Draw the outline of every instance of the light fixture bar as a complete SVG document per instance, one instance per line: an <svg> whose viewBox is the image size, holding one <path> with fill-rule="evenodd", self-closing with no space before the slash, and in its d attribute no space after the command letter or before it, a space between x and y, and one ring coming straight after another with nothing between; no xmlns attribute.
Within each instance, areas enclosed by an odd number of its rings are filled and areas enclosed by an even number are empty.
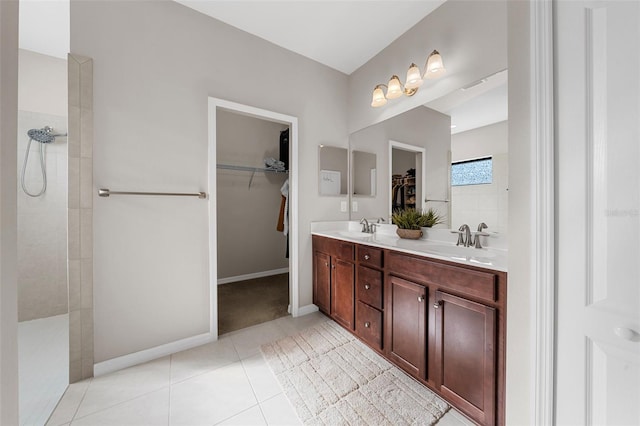
<svg viewBox="0 0 640 426"><path fill-rule="evenodd" d="M403 94L407 96L413 96L423 84L425 79L433 79L438 78L445 74L446 72L441 55L437 50L433 50L426 60L423 74L415 63L411 64L407 72L406 82L403 86L397 75L393 75L387 84L379 84L375 86L372 96L371 107L380 107L386 105L387 100L399 98ZM383 86L387 89L386 94L382 91Z"/></svg>

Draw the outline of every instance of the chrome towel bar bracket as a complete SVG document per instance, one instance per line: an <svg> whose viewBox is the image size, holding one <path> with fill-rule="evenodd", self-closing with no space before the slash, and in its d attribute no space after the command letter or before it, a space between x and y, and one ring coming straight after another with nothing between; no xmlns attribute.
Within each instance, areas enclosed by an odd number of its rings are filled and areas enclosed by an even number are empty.
<svg viewBox="0 0 640 426"><path fill-rule="evenodd" d="M108 197L111 195L132 195L155 196L180 196L197 197L200 199L206 199L207 197L206 192L188 193L180 193L158 192L142 192L120 191L112 191L103 187L98 190L98 195L101 197Z"/></svg>

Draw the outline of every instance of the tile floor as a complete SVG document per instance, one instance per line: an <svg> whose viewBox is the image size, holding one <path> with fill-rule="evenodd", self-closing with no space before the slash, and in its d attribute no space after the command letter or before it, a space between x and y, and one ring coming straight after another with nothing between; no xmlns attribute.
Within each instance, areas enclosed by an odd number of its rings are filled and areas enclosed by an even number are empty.
<svg viewBox="0 0 640 426"><path fill-rule="evenodd" d="M69 340L68 335L69 325L68 314L18 323L19 382L19 409L21 426L41 426L46 422L67 387L69 376Z"/></svg>
<svg viewBox="0 0 640 426"><path fill-rule="evenodd" d="M70 425L136 425L296 425L300 423L293 408L282 391L277 380L262 357L259 348L263 344L289 335L329 319L319 312L298 318L286 317L221 336L218 341L140 365L70 385L47 424L51 426ZM472 424L452 409L438 424L446 426L464 426Z"/></svg>

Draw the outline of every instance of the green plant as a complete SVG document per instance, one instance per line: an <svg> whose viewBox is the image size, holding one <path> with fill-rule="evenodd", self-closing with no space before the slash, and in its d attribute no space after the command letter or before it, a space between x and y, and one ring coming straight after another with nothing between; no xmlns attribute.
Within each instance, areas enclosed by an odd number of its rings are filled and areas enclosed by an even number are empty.
<svg viewBox="0 0 640 426"><path fill-rule="evenodd" d="M426 213L423 213L423 216L426 217L426 227L432 227L438 224L444 223L445 222L445 218L438 213L437 211L432 208L429 208Z"/></svg>
<svg viewBox="0 0 640 426"><path fill-rule="evenodd" d="M401 229L412 229L417 230L423 227L431 227L437 224L444 222L444 219L438 212L431 208L425 213L412 208L406 209L398 210L392 214L392 221Z"/></svg>

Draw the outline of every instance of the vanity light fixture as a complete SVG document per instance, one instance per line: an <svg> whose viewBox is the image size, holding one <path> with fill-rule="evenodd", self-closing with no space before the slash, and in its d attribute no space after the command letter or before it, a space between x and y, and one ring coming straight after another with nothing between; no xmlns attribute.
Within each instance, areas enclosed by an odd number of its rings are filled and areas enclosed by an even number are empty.
<svg viewBox="0 0 640 426"><path fill-rule="evenodd" d="M407 96L413 96L423 84L423 79L433 79L438 78L446 73L441 55L436 49L429 56L426 61L424 74L422 74L416 64L412 63L407 71L406 84L402 85L401 81L397 75L393 75L387 84L379 84L374 88L371 107L379 107L385 105L389 99L395 99L399 97L403 94ZM386 95L383 90L384 86L387 90Z"/></svg>

